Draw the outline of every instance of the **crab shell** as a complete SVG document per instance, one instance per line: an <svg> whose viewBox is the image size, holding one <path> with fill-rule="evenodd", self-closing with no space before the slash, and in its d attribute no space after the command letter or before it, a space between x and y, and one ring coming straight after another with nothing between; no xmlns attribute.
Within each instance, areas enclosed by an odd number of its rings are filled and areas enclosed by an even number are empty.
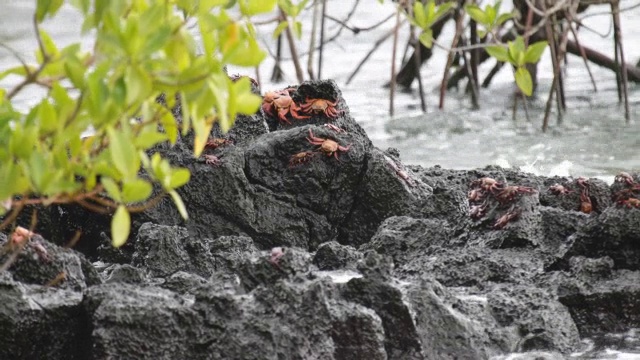
<svg viewBox="0 0 640 360"><path fill-rule="evenodd" d="M504 228L509 222L514 221L518 219L521 213L521 209L516 209L511 211L510 211L505 214L502 216L494 223L493 228L497 230Z"/></svg>
<svg viewBox="0 0 640 360"><path fill-rule="evenodd" d="M216 156L214 155L207 154L203 155L205 159L205 163L209 165L211 165L215 167L218 167L222 165L222 161Z"/></svg>
<svg viewBox="0 0 640 360"><path fill-rule="evenodd" d="M331 118L336 118L339 113L335 108L338 102L332 102L328 100L324 99L311 99L307 98L305 102L301 107L302 110L308 113L323 113L327 116Z"/></svg>
<svg viewBox="0 0 640 360"><path fill-rule="evenodd" d="M526 194L535 192L535 189L530 187L520 186L507 186L496 195L496 200L503 204L508 203L514 200L518 194Z"/></svg>
<svg viewBox="0 0 640 360"><path fill-rule="evenodd" d="M615 178L615 182L623 182L629 185L633 185L635 182L633 176L626 172L620 172Z"/></svg>
<svg viewBox="0 0 640 360"><path fill-rule="evenodd" d="M230 140L221 138L212 138L207 141L205 145L205 148L210 149L215 149L219 147L224 145L228 145L234 143Z"/></svg>
<svg viewBox="0 0 640 360"><path fill-rule="evenodd" d="M277 116L280 121L290 124L286 117L286 115L290 113L293 118L298 119L306 119L310 117L298 114L301 109L294 101L290 94L291 88L276 92L267 92L264 97L262 107L263 111L268 115L275 116L273 109L277 114Z"/></svg>
<svg viewBox="0 0 640 360"><path fill-rule="evenodd" d="M472 184L473 187L480 187L482 190L490 192L495 192L493 191L499 190L503 188L504 184L492 178L487 177L483 177L483 178L473 181Z"/></svg>
<svg viewBox="0 0 640 360"><path fill-rule="evenodd" d="M318 150L324 153L328 156L334 156L339 162L338 152L344 152L348 151L351 145L345 147L338 144L335 140L316 137L313 134L311 129L309 129L309 135L306 139L312 144L320 146Z"/></svg>
<svg viewBox="0 0 640 360"><path fill-rule="evenodd" d="M289 166L290 168L308 162L313 157L314 153L309 151L305 151L292 155L290 158L289 162Z"/></svg>
<svg viewBox="0 0 640 360"><path fill-rule="evenodd" d="M621 205L625 206L629 208L635 207L636 208L640 208L640 199L632 198L627 198L629 199L619 201L618 204Z"/></svg>
<svg viewBox="0 0 640 360"><path fill-rule="evenodd" d="M555 185L551 185L548 189L548 191L555 195L564 195L572 192L573 191L569 189L562 185L558 184L553 184Z"/></svg>

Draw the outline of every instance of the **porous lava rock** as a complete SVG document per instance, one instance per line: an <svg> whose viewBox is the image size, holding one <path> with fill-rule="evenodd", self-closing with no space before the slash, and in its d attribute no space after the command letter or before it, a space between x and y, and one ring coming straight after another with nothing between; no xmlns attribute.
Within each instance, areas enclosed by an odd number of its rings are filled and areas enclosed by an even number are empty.
<svg viewBox="0 0 640 360"><path fill-rule="evenodd" d="M336 102L337 117L332 118L321 112L283 122L261 110L251 116L238 116L233 128L225 135L215 126L210 137L224 139L219 147L205 149L204 155L218 157L219 163L192 156L193 134L182 135L175 145L161 144L154 148L175 165L191 170L191 182L177 190L186 204L190 219L183 220L168 197L154 207L133 215L129 242L119 250L109 247L110 215L90 213L74 205L48 207L39 212L34 235L21 249L0 234L0 304L0 359L179 358L209 359L487 359L517 351L519 358L558 358L577 349L581 337L640 327L638 230L640 209L621 206L615 196L633 184L618 182L611 187L598 179L547 178L497 166L465 171L404 165L397 150L376 148L350 113L346 102L334 81L314 81L288 87L287 93L299 104L316 98ZM86 255L56 245L66 244L81 229L77 248ZM548 190L556 183L570 189L562 194ZM22 215L16 223L27 228L31 217ZM484 178L493 179L499 186L482 188ZM520 186L512 195L501 193L507 186Z"/></svg>

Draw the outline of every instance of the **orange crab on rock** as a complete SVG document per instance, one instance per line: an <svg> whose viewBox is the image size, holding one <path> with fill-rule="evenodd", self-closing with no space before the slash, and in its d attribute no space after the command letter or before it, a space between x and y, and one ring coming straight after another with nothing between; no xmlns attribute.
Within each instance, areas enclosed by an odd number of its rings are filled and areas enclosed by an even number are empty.
<svg viewBox="0 0 640 360"><path fill-rule="evenodd" d="M522 186L507 186L494 196L498 202L503 205L513 202L520 194L531 194L536 192L536 190L530 187Z"/></svg>
<svg viewBox="0 0 640 360"><path fill-rule="evenodd" d="M292 168L297 166L298 165L308 162L315 154L314 152L309 151L305 151L293 155L290 157L289 164L289 168Z"/></svg>
<svg viewBox="0 0 640 360"><path fill-rule="evenodd" d="M335 140L315 137L310 128L309 131L309 135L307 139L310 143L315 145L319 145L319 147L316 151L322 152L329 156L334 156L339 162L338 153L340 152L344 152L348 151L351 145L346 146L342 146L338 144Z"/></svg>
<svg viewBox="0 0 640 360"><path fill-rule="evenodd" d="M292 124L287 120L286 115L290 113L293 118L300 120L310 118L310 116L301 115L297 112L301 111L301 107L295 103L289 93L295 89L286 89L284 90L267 92L264 97L262 107L264 112L272 116L277 116L279 120L288 124Z"/></svg>
<svg viewBox="0 0 640 360"><path fill-rule="evenodd" d="M228 145L232 145L234 141L222 138L210 138L205 144L205 149L215 149L221 146Z"/></svg>
<svg viewBox="0 0 640 360"><path fill-rule="evenodd" d="M640 199L634 198L627 198L629 199L619 200L617 203L618 205L625 206L628 208L640 208Z"/></svg>
<svg viewBox="0 0 640 360"><path fill-rule="evenodd" d="M341 111L336 110L337 101L333 102L325 99L311 99L307 98L305 102L301 107L302 110L307 113L314 113L318 114L323 112L327 117L335 119L339 115Z"/></svg>

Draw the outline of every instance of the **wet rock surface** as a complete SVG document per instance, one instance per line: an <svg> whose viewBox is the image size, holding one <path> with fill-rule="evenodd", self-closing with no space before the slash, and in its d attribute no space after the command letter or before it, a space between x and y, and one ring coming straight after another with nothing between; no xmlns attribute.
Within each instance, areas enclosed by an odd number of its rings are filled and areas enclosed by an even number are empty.
<svg viewBox="0 0 640 360"><path fill-rule="evenodd" d="M377 150L350 114L345 100L332 80L291 86L287 92L298 105L318 98L335 104L335 113L309 110L308 118L294 119L286 113L287 123L262 110L253 116L240 116L227 135L213 129L211 138L224 138L220 146L206 150L204 155L217 157L218 163L192 158L190 137L184 137L173 147L163 145L156 148L175 164L189 168L193 180L179 190L191 218L183 222L169 199L133 217L130 241L121 249L108 248L109 216L86 213L75 207L52 207L40 213L34 236L20 244L8 234L0 234L0 300L0 358L33 359L140 358L259 359L486 359L517 351L525 358L559 358L576 350L582 337L640 327L640 209L634 206L636 175L619 179L612 187L596 179L546 178L499 167L462 171L403 165L396 150ZM79 228L83 230L76 250L62 248ZM17 225L28 227L28 217L20 217Z"/></svg>

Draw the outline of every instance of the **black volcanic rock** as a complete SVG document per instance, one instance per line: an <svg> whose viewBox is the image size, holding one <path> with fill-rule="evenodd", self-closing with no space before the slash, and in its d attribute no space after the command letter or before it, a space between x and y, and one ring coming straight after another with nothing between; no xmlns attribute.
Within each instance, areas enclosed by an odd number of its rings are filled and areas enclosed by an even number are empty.
<svg viewBox="0 0 640 360"><path fill-rule="evenodd" d="M396 149L377 150L352 116L334 81L313 81L290 87L290 95L298 104L314 97L336 102L338 115L334 120L321 113L284 123L261 110L252 116L240 116L226 135L216 125L210 135L228 142L204 154L220 158L219 167L192 156L193 134L183 135L175 145L161 144L154 148L175 165L191 170L191 182L177 190L186 204L190 219L183 221L169 198L163 198L157 206L132 215L130 242L118 250L109 247L110 215L92 214L77 206L52 206L41 210L35 236L20 251L0 233L0 331L0 359L92 359L115 358L160 359L486 359L516 351L526 352L518 358L558 359L576 350L580 337L640 327L640 238L640 209L616 205L616 196L633 185L619 182L610 187L596 179L549 178L497 167L463 171L403 165ZM307 141L311 135L336 142L349 150L338 152L337 158L318 151L319 145ZM470 202L481 178L490 177L503 184ZM80 253L54 245L69 241L77 230L82 230L78 249L95 262L91 263ZM585 181L593 211L588 214L580 212ZM506 185L524 187L512 197L498 198ZM314 154L299 163L290 164L291 157L304 151ZM557 183L571 190L559 195L548 189ZM16 225L28 226L30 218L23 213ZM497 226L500 218L517 213ZM486 211L470 213L485 204Z"/></svg>

